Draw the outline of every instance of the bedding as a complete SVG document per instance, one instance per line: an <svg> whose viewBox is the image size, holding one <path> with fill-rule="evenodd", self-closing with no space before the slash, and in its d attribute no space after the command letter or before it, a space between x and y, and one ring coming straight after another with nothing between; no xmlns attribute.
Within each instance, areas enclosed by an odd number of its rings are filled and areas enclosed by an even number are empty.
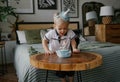
<svg viewBox="0 0 120 82"><path fill-rule="evenodd" d="M26 30L28 33L29 31L38 30L36 31L40 30L39 35L38 33L34 33L38 36L37 39L39 36L40 34L40 41L44 35L43 35L47 29L47 31L48 31L52 29L53 27L53 22L20 22L16 24L17 29L16 27L16 33L17 43L19 44L24 43L28 43L26 42L30 43L32 43L26 40L26 36L29 36L26 34ZM77 29L78 31L79 27L79 22L75 21L76 22L70 22L69 27L68 28L72 30L76 30ZM35 43L33 39L35 38L33 36L32 41L34 43ZM33 34L32 32L31 34Z"/></svg>
<svg viewBox="0 0 120 82"><path fill-rule="evenodd" d="M84 52L85 51L89 52L93 52L100 53L103 57L103 62L102 66L101 66L97 68L81 72L82 76L82 78L83 82L120 82L120 78L117 76L120 76L120 45L118 44L106 43L102 43L94 41L86 41L81 35L79 36L80 42L78 45L78 49L79 49ZM37 53L44 53L44 51L41 43L27 44L29 43L20 43L18 39L20 38L21 39L18 35L17 38L17 45L15 49L14 60L14 64L16 71L17 76L18 78L18 82L44 82L45 80L45 78L46 70L38 69L34 67L30 64L30 58L28 58L32 55L35 55ZM17 32L19 29L19 31L39 29L48 29L52 27L51 23L18 23L17 26ZM49 71L48 78L48 82L60 82L59 78L55 76L55 71ZM73 30L78 29L78 23L72 23L72 25L70 25L70 29L72 27ZM41 39L44 36L45 32L44 30L43 33L40 33ZM75 77L74 82L77 82L76 74L75 72Z"/></svg>
<svg viewBox="0 0 120 82"><path fill-rule="evenodd" d="M37 80L37 76L36 78L35 76L36 76L37 71L36 73L37 69L36 69L30 65L29 54L29 50L31 47L31 46L40 52L39 50L41 50L43 53L42 49L43 51L43 48L41 48L41 44L20 44L22 45L17 45L15 49L16 49L15 52L15 59L14 63L16 71L17 76L18 78L18 82L29 82L34 82L34 80L32 81L33 78L35 77L35 78ZM38 81L37 81L35 82L40 82ZM38 72L39 74L39 71Z"/></svg>
<svg viewBox="0 0 120 82"><path fill-rule="evenodd" d="M19 42L22 43L27 43L25 35L25 32L23 31L16 31L18 38Z"/></svg>
<svg viewBox="0 0 120 82"><path fill-rule="evenodd" d="M26 30L25 33L26 39L28 44L38 43L42 43L41 42L40 30Z"/></svg>
<svg viewBox="0 0 120 82"><path fill-rule="evenodd" d="M86 41L82 41L78 46L78 48L82 51L86 51L100 53L103 57L103 65L97 68L91 70L83 71L81 72L82 76L82 78L83 82L120 82L120 80L118 76L120 76L120 45L116 44L106 43L92 42ZM45 76L46 70L38 69L37 69L32 66L31 67L29 56L38 53L44 53L44 51L42 47L42 44L21 44L16 46L15 55L15 65L16 73L19 79L19 82L44 82L45 78ZM48 82L60 82L59 78L55 76L54 71L49 71L49 73ZM76 73L75 75L75 82L76 82Z"/></svg>
<svg viewBox="0 0 120 82"><path fill-rule="evenodd" d="M37 43L41 43L41 37L42 39L41 34L41 30L27 30L23 31L16 31L18 36L19 43L26 43L30 44Z"/></svg>
<svg viewBox="0 0 120 82"><path fill-rule="evenodd" d="M38 53L44 53L44 48L43 50L42 44L20 44L18 45L17 45L15 49L16 49L15 52L14 67L15 65L16 73L18 78L18 82L45 82L46 72L46 70L38 69L34 68L30 63L30 58L28 58L32 55L34 55ZM48 82L60 82L59 78L55 75L55 71L50 71L49 69ZM75 78L76 78L75 81L76 82L77 78L76 77L77 77L75 73Z"/></svg>
<svg viewBox="0 0 120 82"><path fill-rule="evenodd" d="M82 41L78 46L78 47L81 51L94 52L101 54L103 57L103 62L102 66L99 67L91 70L84 71L80 72L82 73L82 76L83 82L120 82L120 77L119 79L120 73L120 44L115 44L107 42L108 43L104 43L93 41Z"/></svg>

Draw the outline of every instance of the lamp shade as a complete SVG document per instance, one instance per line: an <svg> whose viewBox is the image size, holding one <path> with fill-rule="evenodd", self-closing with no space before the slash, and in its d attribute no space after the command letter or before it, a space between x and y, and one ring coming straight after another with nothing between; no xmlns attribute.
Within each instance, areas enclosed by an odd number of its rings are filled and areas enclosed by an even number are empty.
<svg viewBox="0 0 120 82"><path fill-rule="evenodd" d="M114 10L112 6L102 6L100 9L100 16L113 16L114 14Z"/></svg>
<svg viewBox="0 0 120 82"><path fill-rule="evenodd" d="M86 15L86 21L93 20L97 20L97 15L95 11L89 11L91 12L87 12Z"/></svg>

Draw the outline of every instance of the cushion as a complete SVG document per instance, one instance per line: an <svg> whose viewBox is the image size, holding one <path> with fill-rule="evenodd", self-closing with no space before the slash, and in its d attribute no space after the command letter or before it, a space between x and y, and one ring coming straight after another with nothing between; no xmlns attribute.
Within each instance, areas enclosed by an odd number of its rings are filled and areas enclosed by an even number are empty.
<svg viewBox="0 0 120 82"><path fill-rule="evenodd" d="M41 43L40 30L25 30L25 32L24 30L25 34L27 42L27 43L31 44L36 43Z"/></svg>
<svg viewBox="0 0 120 82"><path fill-rule="evenodd" d="M43 39L45 35L48 31L45 29L41 30L40 31L40 35L42 39Z"/></svg>
<svg viewBox="0 0 120 82"><path fill-rule="evenodd" d="M24 31L16 31L18 36L19 43L27 43Z"/></svg>
<svg viewBox="0 0 120 82"><path fill-rule="evenodd" d="M42 39L44 38L45 34L51 30L53 29L51 28L49 29L44 29L40 30L40 35Z"/></svg>

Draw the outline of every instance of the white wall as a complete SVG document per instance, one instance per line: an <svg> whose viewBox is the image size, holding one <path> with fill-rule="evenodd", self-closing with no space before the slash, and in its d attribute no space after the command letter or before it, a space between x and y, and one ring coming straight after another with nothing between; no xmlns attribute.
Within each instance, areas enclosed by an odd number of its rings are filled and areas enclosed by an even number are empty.
<svg viewBox="0 0 120 82"><path fill-rule="evenodd" d="M20 14L20 19L25 21L26 22L47 22L45 21L50 22L54 21L53 20L53 14L56 12L60 12L61 10L61 6L60 8L61 2L61 0L57 0L58 2L58 6L57 10L38 10L37 4L37 0L33 0L35 1L35 14ZM79 2L79 6L78 4L79 8L79 12L78 10L79 14L79 18L71 18L70 21L79 21L80 23L80 28L82 28L82 12L81 7L83 3L87 1L87 2L91 1L95 1L103 3L105 5L110 5L114 7L115 8L120 8L120 0L78 0ZM4 23L4 25L3 23L1 27L3 28L3 32L9 32L10 30L10 28L9 28L7 23ZM15 21L12 19L11 19L11 20Z"/></svg>

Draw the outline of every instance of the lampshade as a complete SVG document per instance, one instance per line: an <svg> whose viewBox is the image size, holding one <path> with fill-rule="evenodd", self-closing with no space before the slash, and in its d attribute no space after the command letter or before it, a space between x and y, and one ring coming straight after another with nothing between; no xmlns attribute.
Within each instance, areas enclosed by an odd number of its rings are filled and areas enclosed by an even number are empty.
<svg viewBox="0 0 120 82"><path fill-rule="evenodd" d="M112 6L102 6L100 9L100 16L113 16L114 14L114 10Z"/></svg>
<svg viewBox="0 0 120 82"><path fill-rule="evenodd" d="M87 12L86 15L86 21L93 20L97 20L97 15L95 11L89 11L91 12Z"/></svg>

